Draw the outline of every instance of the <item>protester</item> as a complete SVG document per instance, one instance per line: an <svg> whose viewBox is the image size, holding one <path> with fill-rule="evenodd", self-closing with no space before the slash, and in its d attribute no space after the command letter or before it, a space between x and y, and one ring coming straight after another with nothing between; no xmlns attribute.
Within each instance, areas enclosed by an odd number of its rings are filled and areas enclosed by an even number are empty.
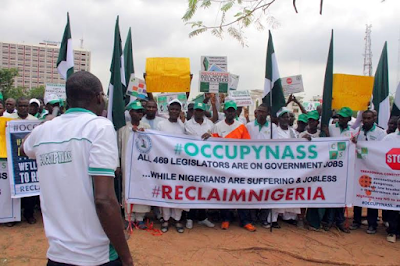
<svg viewBox="0 0 400 266"><path fill-rule="evenodd" d="M186 119L189 120L192 118L194 110L194 103L189 103L188 105L188 109L186 113Z"/></svg>
<svg viewBox="0 0 400 266"><path fill-rule="evenodd" d="M132 259L123 230L123 223L120 217L120 211L114 189L114 172L118 163L118 156L117 139L114 127L110 121L100 116L105 104L103 89L100 80L88 72L80 71L70 76L67 81L66 88L67 101L70 109L63 115L36 127L23 143L23 149L26 155L33 159L47 158L46 163L38 163L38 173L40 177L42 210L46 235L49 241L48 262L49 266L66 264L81 265L99 265L103 264L112 265L133 265Z"/></svg>
<svg viewBox="0 0 400 266"><path fill-rule="evenodd" d="M396 130L398 126L397 125L398 122L397 122L399 118L398 116L394 116L390 117L390 118L388 122L388 129L386 131L387 135L388 134L396 132Z"/></svg>
<svg viewBox="0 0 400 266"><path fill-rule="evenodd" d="M308 124L308 118L307 114L300 114L298 117L297 122L297 126L296 130L298 134L299 134L305 131Z"/></svg>
<svg viewBox="0 0 400 266"><path fill-rule="evenodd" d="M180 118L182 105L179 100L176 99L169 102L168 107L169 118L159 122L156 127L156 130L164 132L175 135L176 134L184 134L185 132L184 124L182 122ZM163 207L162 210L163 222L161 225L161 231L165 233L169 228L169 221L171 217L175 222L175 226L178 233L184 233L184 228L181 222L182 209L175 208L171 208Z"/></svg>
<svg viewBox="0 0 400 266"><path fill-rule="evenodd" d="M269 108L266 105L262 104L255 109L255 118L254 122L250 122L245 125L247 129L252 140L253 139L276 139L277 129L275 124L271 123L267 120L267 116L269 112ZM261 223L261 226L266 229L271 227L271 225L268 221L268 217L271 211L270 209L260 209L259 212L258 217ZM253 213L256 210L252 210ZM252 215L255 216L257 215Z"/></svg>
<svg viewBox="0 0 400 266"><path fill-rule="evenodd" d="M245 139L249 139L251 138L247 130L246 126L239 122L235 120L237 113L236 114L237 107L236 103L232 101L226 101L224 104L225 119L217 123L214 128L212 136L220 138ZM242 209L237 210L241 226L247 230L253 232L257 230L251 223L251 217L250 210ZM226 209L220 210L223 223L222 221L221 228L226 231L229 227L232 219L233 214L232 210Z"/></svg>
<svg viewBox="0 0 400 266"><path fill-rule="evenodd" d="M277 113L278 122L277 135L276 134L277 139L290 139L297 138L297 134L293 128L289 126L290 115L289 117L290 112L288 108L282 107ZM282 219L296 225L297 217L301 212L300 208L288 208L284 209L278 208L272 210L271 220L273 228L281 228L278 222L278 218L279 214L282 214Z"/></svg>
<svg viewBox="0 0 400 266"><path fill-rule="evenodd" d="M368 110L363 112L362 117L362 121L363 125L358 129L358 134L355 140L358 141L382 141L386 134L385 130L377 126L376 122L375 114L372 110ZM366 232L369 234L375 234L377 229L378 209L367 208L367 214L368 228ZM354 214L354 219L353 223L350 228L353 230L358 229L361 225L362 212L362 208L357 206L353 208Z"/></svg>
<svg viewBox="0 0 400 266"><path fill-rule="evenodd" d="M39 118L40 112L39 113L40 101L37 99L33 98L29 100L29 114L30 114L35 117L38 118Z"/></svg>
<svg viewBox="0 0 400 266"><path fill-rule="evenodd" d="M150 125L141 121L144 113L144 109L140 101L135 101L130 103L126 108L130 115L130 121L122 128L118 130L118 149L120 154L122 174L122 195L124 195L125 189L125 167L126 149L128 142L130 136L133 131L142 131L146 129L150 129ZM144 219L146 213L150 212L150 206L137 204L126 204L124 209L125 213L125 220L132 223L136 222L139 229L147 229ZM123 200L126 197L122 196Z"/></svg>
<svg viewBox="0 0 400 266"><path fill-rule="evenodd" d="M243 107L237 107L236 113L236 117L235 119L240 122L244 125L245 125L250 122L247 108ZM244 109L244 115L242 118L241 114Z"/></svg>
<svg viewBox="0 0 400 266"><path fill-rule="evenodd" d="M150 125L151 129L153 129L153 130L157 128L158 123L165 120L165 119L158 116L156 116L157 110L158 110L157 105L157 103L153 100L149 100L147 103L145 112L145 116L143 117L141 121Z"/></svg>
<svg viewBox="0 0 400 266"><path fill-rule="evenodd" d="M0 101L0 117L3 116L4 111L5 111L3 102Z"/></svg>
<svg viewBox="0 0 400 266"><path fill-rule="evenodd" d="M397 211L391 210L387 210L386 213L387 218L387 222L389 223L387 230L388 235L387 236L387 241L391 243L395 243L396 241L396 236L400 234L400 231L398 227L399 223L399 212ZM393 143L400 143L400 119L397 117L390 117L392 118L389 120L389 124L390 122L397 118L397 126L398 132L394 132L397 131L392 129L391 127L392 132L384 137L382 141L388 141Z"/></svg>
<svg viewBox="0 0 400 266"><path fill-rule="evenodd" d="M16 113L16 108L15 110L16 104L16 100L12 98L7 98L9 99L6 99L5 103L5 107L6 109L4 113L3 114L4 117L10 117L8 116L14 113Z"/></svg>
<svg viewBox="0 0 400 266"><path fill-rule="evenodd" d="M185 133L188 135L198 136L204 139L208 139L211 135L214 126L213 122L205 117L206 107L204 103L198 102L192 105L194 110L193 115L191 119L185 122ZM213 223L208 220L205 209L191 209L188 213L186 223L186 228L191 229L193 228L193 220L198 219L198 223L206 226L211 228L215 226Z"/></svg>
<svg viewBox="0 0 400 266"><path fill-rule="evenodd" d="M55 117L61 115L64 111L64 107L63 109L64 103L63 105L63 100L58 97L58 96L54 94L50 94L45 100L46 108L48 112L48 113L42 116L42 119L47 119Z"/></svg>

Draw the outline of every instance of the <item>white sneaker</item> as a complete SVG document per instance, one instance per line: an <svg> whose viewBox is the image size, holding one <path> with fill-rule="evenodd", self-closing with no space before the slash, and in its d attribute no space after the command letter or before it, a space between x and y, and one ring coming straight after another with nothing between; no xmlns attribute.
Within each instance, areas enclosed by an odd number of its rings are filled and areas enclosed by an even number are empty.
<svg viewBox="0 0 400 266"><path fill-rule="evenodd" d="M368 221L366 220L362 220L361 224L365 226L368 226Z"/></svg>
<svg viewBox="0 0 400 266"><path fill-rule="evenodd" d="M388 234L387 237L387 241L391 243L395 243L396 241L396 235L394 234Z"/></svg>
<svg viewBox="0 0 400 266"><path fill-rule="evenodd" d="M193 227L193 220L189 219L187 219L186 222L186 228L188 229L192 229Z"/></svg>
<svg viewBox="0 0 400 266"><path fill-rule="evenodd" d="M210 228L212 228L216 226L206 218L205 220L201 221L198 222L198 224L204 225Z"/></svg>

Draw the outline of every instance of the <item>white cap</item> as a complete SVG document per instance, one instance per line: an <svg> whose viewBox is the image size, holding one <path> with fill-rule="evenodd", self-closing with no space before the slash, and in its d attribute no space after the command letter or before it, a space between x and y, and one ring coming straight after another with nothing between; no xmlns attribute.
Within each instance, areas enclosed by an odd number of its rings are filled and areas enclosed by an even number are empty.
<svg viewBox="0 0 400 266"><path fill-rule="evenodd" d="M182 104L178 99L174 99L168 103L168 107L169 106L174 103L178 103L182 108Z"/></svg>
<svg viewBox="0 0 400 266"><path fill-rule="evenodd" d="M45 96L44 103L46 106L47 104L48 103L53 104L59 102L60 100L58 96L54 94L52 94L48 95L46 98Z"/></svg>
<svg viewBox="0 0 400 266"><path fill-rule="evenodd" d="M30 98L29 104L36 103L40 108L40 101L38 99L34 98L32 98L31 100Z"/></svg>
<svg viewBox="0 0 400 266"><path fill-rule="evenodd" d="M287 107L283 107L277 112L276 116L277 114L277 117L279 117L284 114L286 113L290 113L290 111Z"/></svg>

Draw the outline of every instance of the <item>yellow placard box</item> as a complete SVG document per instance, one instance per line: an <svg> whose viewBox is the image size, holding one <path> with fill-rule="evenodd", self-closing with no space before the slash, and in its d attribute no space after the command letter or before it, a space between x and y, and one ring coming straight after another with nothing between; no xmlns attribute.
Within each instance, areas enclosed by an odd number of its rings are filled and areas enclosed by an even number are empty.
<svg viewBox="0 0 400 266"><path fill-rule="evenodd" d="M146 58L146 86L147 92L190 92L190 58Z"/></svg>
<svg viewBox="0 0 400 266"><path fill-rule="evenodd" d="M6 124L8 121L13 120L12 118L0 117L0 158L7 158L6 140Z"/></svg>
<svg viewBox="0 0 400 266"><path fill-rule="evenodd" d="M365 76L361 76L342 74L333 74L332 108L337 110L343 107L350 107L353 111L366 110L368 106L368 102L370 101L372 93L374 81L374 77Z"/></svg>

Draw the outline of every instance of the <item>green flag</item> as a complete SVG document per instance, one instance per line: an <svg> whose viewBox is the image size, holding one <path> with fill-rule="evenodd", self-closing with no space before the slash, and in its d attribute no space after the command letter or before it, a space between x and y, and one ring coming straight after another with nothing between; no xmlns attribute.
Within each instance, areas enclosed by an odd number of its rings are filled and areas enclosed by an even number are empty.
<svg viewBox="0 0 400 266"><path fill-rule="evenodd" d="M281 83L276 57L274 49L272 36L269 30L269 37L267 49L266 64L266 70L264 88L264 95L263 102L271 108L271 115L275 117L277 112L281 108L286 104Z"/></svg>
<svg viewBox="0 0 400 266"><path fill-rule="evenodd" d="M333 31L332 29L330 43L327 62L326 66L324 82L323 93L322 111L321 118L321 127L325 125L329 127L329 120L331 119L332 113L332 108L333 74Z"/></svg>
<svg viewBox="0 0 400 266"><path fill-rule="evenodd" d="M67 13L67 24L66 24L62 40L58 58L57 63L57 69L62 78L66 80L68 77L74 73L74 56L72 42L70 26L69 17L69 13Z"/></svg>
<svg viewBox="0 0 400 266"><path fill-rule="evenodd" d="M125 82L126 86L124 88L123 93L125 100L125 104L128 104L130 100L130 97L126 95L127 86L129 85L129 81L130 77L134 72L133 53L132 45L131 28L129 28L128 36L127 37L124 48L123 53L124 51L124 62L125 78Z"/></svg>
<svg viewBox="0 0 400 266"><path fill-rule="evenodd" d="M397 87L395 97L393 103L392 109L391 111L391 115L389 116L400 116L400 82Z"/></svg>
<svg viewBox="0 0 400 266"><path fill-rule="evenodd" d="M122 45L119 28L119 15L116 21L115 29L114 42L114 46L111 65L110 69L111 75L108 93L109 97L107 117L112 121L116 130L126 125L124 111L125 105L123 95L123 84L125 83L124 64L123 54L122 49Z"/></svg>
<svg viewBox="0 0 400 266"><path fill-rule="evenodd" d="M4 100L2 92L0 90L0 101L3 101Z"/></svg>
<svg viewBox="0 0 400 266"><path fill-rule="evenodd" d="M378 65L375 73L373 91L372 99L373 107L377 112L378 114L377 120L377 124L382 128L387 129L387 124L389 119L390 113L389 91L388 74L388 67L387 46L387 42L385 42Z"/></svg>

